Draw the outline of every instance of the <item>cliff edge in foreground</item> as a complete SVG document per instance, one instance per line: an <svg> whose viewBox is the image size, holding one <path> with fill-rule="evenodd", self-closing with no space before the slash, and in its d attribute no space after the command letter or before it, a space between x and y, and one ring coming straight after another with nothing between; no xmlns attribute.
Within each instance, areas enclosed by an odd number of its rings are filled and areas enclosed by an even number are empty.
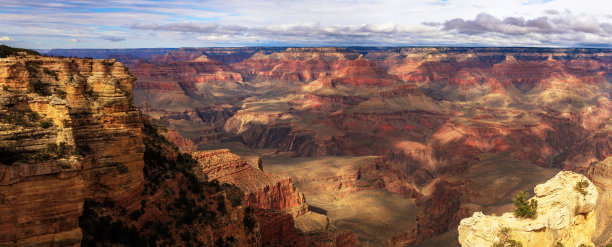
<svg viewBox="0 0 612 247"><path fill-rule="evenodd" d="M537 215L536 219L518 218L512 213L506 213L501 216L488 216L476 211L473 216L462 220L458 228L459 234L459 241L462 246L493 246L498 243L505 242L503 238L510 239L522 243L522 246L555 246L558 242L565 246L577 246L582 244L593 246L591 239L596 227L595 207L598 197L598 192L595 186L585 176L567 171L562 171L545 183L536 186L534 190L536 195L533 199L538 200ZM582 186L582 190L576 187L581 182L588 185Z"/></svg>

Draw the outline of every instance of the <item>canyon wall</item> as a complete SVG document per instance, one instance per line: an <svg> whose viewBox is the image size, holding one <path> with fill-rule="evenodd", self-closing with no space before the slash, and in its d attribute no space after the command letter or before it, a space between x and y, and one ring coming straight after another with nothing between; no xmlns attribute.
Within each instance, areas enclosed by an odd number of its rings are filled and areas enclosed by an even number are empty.
<svg viewBox="0 0 612 247"><path fill-rule="evenodd" d="M287 212L296 217L305 213L309 207L306 204L304 196L294 185L288 177L284 179L274 175L265 172L247 163L245 160L226 149L221 150L197 151L191 155L198 161L199 165L196 169L201 176L206 177L211 180L217 180L222 183L227 183L235 185L245 192L245 199L248 205L257 208L279 210Z"/></svg>
<svg viewBox="0 0 612 247"><path fill-rule="evenodd" d="M3 200L0 211L3 216L1 222L0 243L21 245L44 244L79 245L81 234L77 218L82 213L84 198L126 200L139 192L143 183L143 159L144 147L142 142L141 125L138 111L132 104L132 83L135 79L121 64L100 60L83 60L48 58L27 56L5 58L0 61L0 84L3 88L0 95L2 119L0 135L4 162L0 166L0 190Z"/></svg>
<svg viewBox="0 0 612 247"><path fill-rule="evenodd" d="M190 155L183 154L163 136L164 132L152 124L152 120L140 114L133 104L132 91L135 78L117 61L44 57L21 54L0 59L0 175L0 245L15 246L99 246L122 245L134 246L181 245L216 245L261 246L260 224L254 211L241 200L232 199L243 197L243 191L233 186L222 186L205 178L199 180L192 171L197 163Z"/></svg>
<svg viewBox="0 0 612 247"><path fill-rule="evenodd" d="M607 158L604 160L594 164L589 168L588 175L589 179L596 185L599 193L599 197L596 204L595 209L597 220L597 226L592 239L596 246L603 246L612 243L612 226L608 223L612 222L612 158Z"/></svg>

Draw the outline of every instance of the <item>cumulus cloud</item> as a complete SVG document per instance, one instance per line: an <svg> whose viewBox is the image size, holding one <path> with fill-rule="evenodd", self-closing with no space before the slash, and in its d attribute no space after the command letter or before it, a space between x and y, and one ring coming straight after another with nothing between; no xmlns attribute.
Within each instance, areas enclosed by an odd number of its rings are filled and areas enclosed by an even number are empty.
<svg viewBox="0 0 612 247"><path fill-rule="evenodd" d="M610 24L606 23L601 23L594 17L586 15L572 15L570 12L564 15L551 17L544 16L526 20L522 17L508 17L501 19L487 13L481 13L472 20L465 20L461 18L457 18L447 21L443 25L443 30L452 31L456 31L460 33L472 34L495 33L501 33L511 35L523 35L531 33L547 34L556 33L578 33L593 34L603 36L609 36L612 32L610 32Z"/></svg>
<svg viewBox="0 0 612 247"><path fill-rule="evenodd" d="M2 36L4 37L0 37L0 41L16 41L8 36Z"/></svg>

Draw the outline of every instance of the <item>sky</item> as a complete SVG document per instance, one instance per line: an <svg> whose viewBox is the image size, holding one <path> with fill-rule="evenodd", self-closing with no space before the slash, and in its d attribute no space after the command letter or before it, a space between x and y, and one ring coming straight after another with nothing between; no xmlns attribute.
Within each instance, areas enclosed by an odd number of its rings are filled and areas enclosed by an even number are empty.
<svg viewBox="0 0 612 247"><path fill-rule="evenodd" d="M181 0L76 0L72 1L26 0L0 0L0 44L33 49L74 48L236 47L243 46L518 46L541 47L612 47L612 1L572 0L378 0L248 0L205 0L201 1Z"/></svg>

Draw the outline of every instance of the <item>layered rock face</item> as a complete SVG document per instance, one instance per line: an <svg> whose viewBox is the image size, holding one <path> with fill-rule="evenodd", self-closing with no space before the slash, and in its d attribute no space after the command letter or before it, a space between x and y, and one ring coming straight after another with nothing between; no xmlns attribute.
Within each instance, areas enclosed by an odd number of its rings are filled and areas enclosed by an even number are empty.
<svg viewBox="0 0 612 247"><path fill-rule="evenodd" d="M216 181L210 182L205 178L198 179L192 171L198 163L188 154L180 153L176 147L163 137L164 131L153 125L144 115L144 139L146 148L144 158L145 165L143 172L145 178L144 189L129 200L118 201L108 198L102 200L86 199L82 216L79 217L79 224L83 230L83 245L92 246L127 245L127 246L194 245L214 246L212 245L261 246L260 225L257 220L255 212L242 201L243 192L234 186L221 185ZM139 202L135 204L130 201Z"/></svg>
<svg viewBox="0 0 612 247"><path fill-rule="evenodd" d="M597 219L597 227L592 239L596 246L603 246L612 243L612 227L609 222L612 222L612 158L606 158L605 160L594 164L589 168L588 175L590 179L597 187L600 195L595 208Z"/></svg>
<svg viewBox="0 0 612 247"><path fill-rule="evenodd" d="M79 245L81 234L77 219L82 210L84 198L124 200L139 192L143 182L143 158L144 149L141 132L141 124L138 111L131 103L132 82L136 79L120 64L101 60L82 60L49 58L29 56L25 57L11 57L0 60L0 84L4 88L0 95L2 118L0 136L4 162L0 166L0 193L4 199L0 207L0 211L3 216L0 222L0 243L22 245L39 244Z"/></svg>
<svg viewBox="0 0 612 247"><path fill-rule="evenodd" d="M518 218L512 213L506 213L501 216L487 216L477 211L473 216L462 220L459 226L459 241L462 246L489 246L496 242L501 241L500 233L503 227L509 229L510 239L520 242L525 246L552 246L558 243L568 246L577 246L583 244L592 246L591 237L596 229L596 217L595 208L599 193L593 184L585 176L571 172L564 171L559 173L553 178L546 182L535 187L535 198L537 202L537 217L533 219ZM587 186L583 188L583 193L574 187L581 182L586 182Z"/></svg>
<svg viewBox="0 0 612 247"><path fill-rule="evenodd" d="M255 54L251 57L239 63L233 64L232 68L242 74L249 80L262 82L262 81L309 82L325 76L331 75L332 71L336 71L342 64L355 59L360 55L358 53L350 52L343 48L333 48L287 48L285 51L268 54L261 52Z"/></svg>
<svg viewBox="0 0 612 247"><path fill-rule="evenodd" d="M277 176L266 173L259 169L248 164L245 160L226 149L221 150L199 151L192 154L199 164L197 169L199 173L211 180L217 180L220 182L233 184L245 191L246 200L248 205L256 208L280 210L284 210L295 217L301 215L307 211L308 207L305 202L304 196L293 184L289 178L281 178Z"/></svg>
<svg viewBox="0 0 612 247"><path fill-rule="evenodd" d="M0 59L0 117L0 222L0 245L15 246L103 246L212 245L262 246L257 216L241 199L244 193L236 187L221 186L204 178L200 182L191 170L198 163L188 155L180 153L145 116L140 115L132 102L132 84L135 78L119 63L105 60L53 58L24 55Z"/></svg>
<svg viewBox="0 0 612 247"><path fill-rule="evenodd" d="M135 84L135 103L145 113L156 118L166 118L166 127L182 136L195 145L217 141L223 133L217 130L222 127L226 120L236 112L236 102L248 95L241 74L235 72L226 65L207 57L207 52L178 50L164 55L157 55L146 61L140 60L131 62L129 67L139 79Z"/></svg>

